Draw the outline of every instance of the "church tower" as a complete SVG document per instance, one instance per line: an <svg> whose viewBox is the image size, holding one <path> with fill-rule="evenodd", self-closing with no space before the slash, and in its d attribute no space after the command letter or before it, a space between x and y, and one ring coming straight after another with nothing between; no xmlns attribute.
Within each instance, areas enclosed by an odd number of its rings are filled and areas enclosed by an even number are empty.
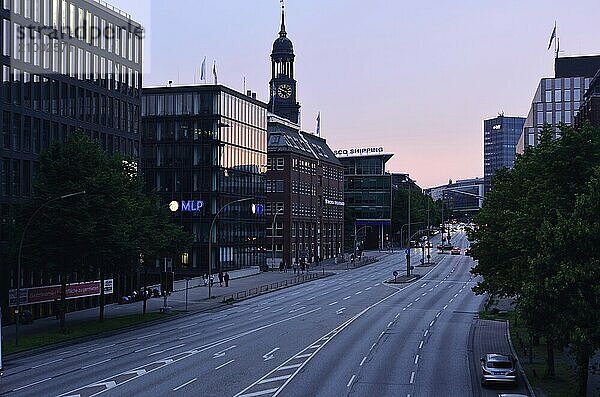
<svg viewBox="0 0 600 397"><path fill-rule="evenodd" d="M296 81L294 78L294 59L295 57L291 40L287 37L287 33L285 29L285 16L283 2L282 4L281 29L278 36L273 45L273 49L271 54L272 68L272 77L270 83L270 92L269 111L279 116L289 120L295 123L299 123L299 113L300 105L297 101Z"/></svg>

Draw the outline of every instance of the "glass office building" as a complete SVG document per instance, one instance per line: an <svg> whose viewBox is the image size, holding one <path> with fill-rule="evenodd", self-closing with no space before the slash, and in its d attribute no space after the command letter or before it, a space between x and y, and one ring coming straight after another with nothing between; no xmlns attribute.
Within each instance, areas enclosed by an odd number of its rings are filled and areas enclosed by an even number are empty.
<svg viewBox="0 0 600 397"><path fill-rule="evenodd" d="M560 124L572 125L592 79L600 68L600 56L566 57L555 59L555 78L543 78L536 89L528 115L523 128L523 133L517 145L517 152L522 153L525 147L536 146L539 142L539 136L544 124L548 124L558 133Z"/></svg>
<svg viewBox="0 0 600 397"><path fill-rule="evenodd" d="M485 192L489 191L494 173L500 168L513 168L516 152L516 146L523 131L523 126L526 118L500 115L492 119L484 120L484 176Z"/></svg>
<svg viewBox="0 0 600 397"><path fill-rule="evenodd" d="M181 205L171 218L194 235L192 249L178 258L172 258L175 269L181 274L200 275L208 272L208 246L210 225L219 210L227 204L240 199L249 200L229 206L220 213L212 233L212 271L224 271L265 265L264 247L266 228L264 211L252 212L252 204L260 204L264 209L265 197L265 176L267 160L267 105L249 96L219 85L143 88L142 100L143 153L141 166L148 190L156 192L164 206L174 201Z"/></svg>
<svg viewBox="0 0 600 397"><path fill-rule="evenodd" d="M391 158L393 154L379 154L375 155L353 156L337 156L344 168L345 227L345 248L352 252L356 233L358 243L364 236L364 243L361 248L368 249L374 249L383 248L390 233L391 221L391 208L392 192L391 175L385 171L385 163Z"/></svg>

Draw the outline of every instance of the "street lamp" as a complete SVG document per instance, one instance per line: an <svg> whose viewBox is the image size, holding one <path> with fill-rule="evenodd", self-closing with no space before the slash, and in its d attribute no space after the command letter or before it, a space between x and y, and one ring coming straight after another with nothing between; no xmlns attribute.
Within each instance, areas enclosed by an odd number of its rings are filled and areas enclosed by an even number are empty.
<svg viewBox="0 0 600 397"><path fill-rule="evenodd" d="M64 195L51 199L44 203L38 208L34 212L28 220L24 228L20 241L17 260L17 308L16 312L15 333L15 345L18 346L19 324L19 320L21 301L20 297L21 275L21 257L22 247L25 235L26 232L31 222L38 213L44 208L50 204L56 201L84 194L87 192L85 190L77 192Z"/></svg>
<svg viewBox="0 0 600 397"><path fill-rule="evenodd" d="M367 228L371 228L371 226L369 225L367 225L360 227L357 231L356 227L356 223L355 221L354 227L355 231L354 232L354 250L353 248L354 255L354 259L356 262L356 257L357 257L356 253L357 243L357 233L361 231L360 230Z"/></svg>
<svg viewBox="0 0 600 397"><path fill-rule="evenodd" d="M235 200L226 204L218 210L214 217L212 221L209 229L208 260L208 277L209 279L208 298L211 299L211 290L212 286L210 281L212 274L212 232L214 224L220 213L227 207L233 204L241 202L246 201L252 200L254 198L244 198L242 199Z"/></svg>
<svg viewBox="0 0 600 397"><path fill-rule="evenodd" d="M275 213L273 218L272 227L272 260L271 269L272 271L274 266L275 260L275 223L277 215L281 212L283 212L283 208L279 208Z"/></svg>

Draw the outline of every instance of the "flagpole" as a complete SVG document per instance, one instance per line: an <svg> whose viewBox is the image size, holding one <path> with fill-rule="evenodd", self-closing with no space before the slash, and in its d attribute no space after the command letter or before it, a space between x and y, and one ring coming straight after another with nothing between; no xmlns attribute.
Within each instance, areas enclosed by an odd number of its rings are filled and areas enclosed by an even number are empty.
<svg viewBox="0 0 600 397"><path fill-rule="evenodd" d="M558 39L559 41L558 35L556 22L555 20L555 24L554 28L556 33L555 34L554 48L555 50L555 58L558 58Z"/></svg>

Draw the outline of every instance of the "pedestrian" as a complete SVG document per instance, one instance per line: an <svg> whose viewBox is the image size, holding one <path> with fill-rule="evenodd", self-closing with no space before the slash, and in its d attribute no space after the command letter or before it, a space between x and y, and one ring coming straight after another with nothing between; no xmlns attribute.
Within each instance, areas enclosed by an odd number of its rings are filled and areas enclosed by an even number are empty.
<svg viewBox="0 0 600 397"><path fill-rule="evenodd" d="M282 260L280 261L279 270L280 272L284 271L284 261Z"/></svg>
<svg viewBox="0 0 600 397"><path fill-rule="evenodd" d="M284 262L284 273L287 273L288 271L289 266L288 264Z"/></svg>
<svg viewBox="0 0 600 397"><path fill-rule="evenodd" d="M54 299L52 306L53 311L56 319L58 320L60 318L59 313L58 300L56 299Z"/></svg>
<svg viewBox="0 0 600 397"><path fill-rule="evenodd" d="M219 285L222 286L223 280L223 272L221 271L219 271L218 275L219 281Z"/></svg>
<svg viewBox="0 0 600 397"><path fill-rule="evenodd" d="M225 287L228 287L229 282L230 278L229 274L226 272L224 275Z"/></svg>
<svg viewBox="0 0 600 397"><path fill-rule="evenodd" d="M298 263L296 262L294 262L293 266L293 270L294 274L296 274L298 270Z"/></svg>
<svg viewBox="0 0 600 397"><path fill-rule="evenodd" d="M211 274L209 281L209 284L211 288L214 284L214 275Z"/></svg>
<svg viewBox="0 0 600 397"><path fill-rule="evenodd" d="M208 278L207 274L204 274L202 278L203 280L203 285L206 287L208 284Z"/></svg>

